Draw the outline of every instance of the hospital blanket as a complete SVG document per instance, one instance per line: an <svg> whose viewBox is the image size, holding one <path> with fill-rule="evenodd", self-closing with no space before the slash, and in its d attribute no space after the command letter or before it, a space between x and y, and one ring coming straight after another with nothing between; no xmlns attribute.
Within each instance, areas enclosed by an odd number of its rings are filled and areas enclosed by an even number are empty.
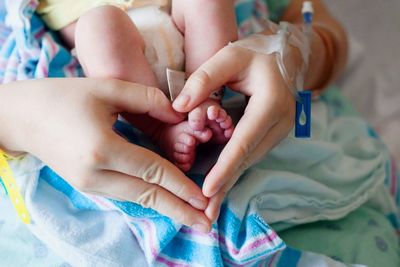
<svg viewBox="0 0 400 267"><path fill-rule="evenodd" d="M315 103L313 110L313 140L299 140L289 137L285 140L258 164L248 170L229 194L221 210L221 214L210 234L202 234L176 223L154 211L129 202L122 202L78 192L48 167L31 155L10 163L19 184L33 222L27 227L34 235L72 265L87 266L140 266L144 265L191 266L326 266L344 266L340 263L321 255L287 248L275 231L289 228L296 225L326 219L338 219L368 202L372 206L386 215L398 230L398 212L394 199L399 199L397 178L385 148L365 122L354 116L339 116L340 108L335 107L335 96L328 94L327 98ZM77 76L82 75L78 62L61 46L56 42L57 37L45 30L43 24L34 14L37 1L8 1L6 27L0 27L1 40L0 65L2 82L32 78ZM130 141L154 149L138 131L128 125L118 122L117 127ZM249 13L254 17L248 25L255 25L262 13L267 11L264 1L238 1L238 7L257 7L258 12ZM204 178L204 172L199 171L189 175L199 182ZM208 166L197 166L196 170L204 170Z"/></svg>
<svg viewBox="0 0 400 267"><path fill-rule="evenodd" d="M279 232L279 236L284 240L287 245L309 251L326 254L337 260L348 263L353 262L364 264L368 266L400 266L400 248L398 244L398 238L394 233L393 228L389 221L379 212L367 206L363 206L341 219L333 221L321 221L297 226L284 231ZM321 243L321 238L325 241Z"/></svg>

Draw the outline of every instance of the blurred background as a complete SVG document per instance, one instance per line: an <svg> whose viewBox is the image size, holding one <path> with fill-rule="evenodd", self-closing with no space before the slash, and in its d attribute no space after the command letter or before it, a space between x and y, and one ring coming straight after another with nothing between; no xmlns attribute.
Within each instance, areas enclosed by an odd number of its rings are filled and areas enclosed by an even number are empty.
<svg viewBox="0 0 400 267"><path fill-rule="evenodd" d="M385 142L396 159L398 168L400 164L400 0L386 0L382 1L368 0L323 0L335 17L340 20L348 32L350 43L350 59L344 75L339 79L338 84L345 96L351 101L362 116L374 127Z"/></svg>

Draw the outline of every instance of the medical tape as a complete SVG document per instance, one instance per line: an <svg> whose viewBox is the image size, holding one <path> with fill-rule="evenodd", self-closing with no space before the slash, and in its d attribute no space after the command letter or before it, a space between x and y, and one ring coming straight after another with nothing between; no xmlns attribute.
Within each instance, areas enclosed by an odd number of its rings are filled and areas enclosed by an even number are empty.
<svg viewBox="0 0 400 267"><path fill-rule="evenodd" d="M28 224L30 223L30 216L27 209L22 196L21 197L20 191L15 179L12 171L6 159L12 159L12 157L8 156L4 151L0 150L0 177L8 195L18 215L23 223Z"/></svg>
<svg viewBox="0 0 400 267"><path fill-rule="evenodd" d="M166 71L167 80L169 92L169 96L171 101L174 101L177 96L179 95L183 88L186 81L186 76L185 72L174 70L167 68ZM210 99L221 101L224 95L224 88L221 88L217 90L212 92L209 96Z"/></svg>
<svg viewBox="0 0 400 267"><path fill-rule="evenodd" d="M294 26L286 22L282 22L278 25L269 22L270 29L274 34L270 35L254 34L244 39L229 43L229 45L246 49L259 53L267 55L275 53L278 66L282 76L289 90L298 101L302 101L298 96L297 92L303 90L305 73L308 67L310 50L309 40L305 34ZM302 66L298 67L292 75L288 73L288 68L285 64L285 58L288 54L287 50L288 44L298 49L303 60Z"/></svg>

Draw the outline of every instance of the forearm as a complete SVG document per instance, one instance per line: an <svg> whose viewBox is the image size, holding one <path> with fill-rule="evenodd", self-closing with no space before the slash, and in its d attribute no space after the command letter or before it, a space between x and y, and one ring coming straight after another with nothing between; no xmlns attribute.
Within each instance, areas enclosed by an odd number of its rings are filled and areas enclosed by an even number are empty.
<svg viewBox="0 0 400 267"><path fill-rule="evenodd" d="M340 23L334 18L331 15L324 5L320 0L312 0L314 10L313 25L313 32L311 44L311 52L309 68L305 78L305 88L313 90L323 89L338 76L345 66L347 58L347 35ZM302 4L303 0L292 0L291 3L281 19L300 26L303 24L303 18L301 12Z"/></svg>

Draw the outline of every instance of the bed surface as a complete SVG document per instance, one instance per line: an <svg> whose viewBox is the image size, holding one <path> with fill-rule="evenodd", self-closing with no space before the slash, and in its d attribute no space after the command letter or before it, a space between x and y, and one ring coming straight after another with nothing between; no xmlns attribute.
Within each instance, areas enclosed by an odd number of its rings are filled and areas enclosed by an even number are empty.
<svg viewBox="0 0 400 267"><path fill-rule="evenodd" d="M388 146L397 162L397 166L400 166L400 53L400 1L396 0L375 1L371 0L339 0L333 1L323 0L336 17L342 22L349 33L351 46L350 60L345 74L338 83L345 96L349 98L361 115L371 123Z"/></svg>

